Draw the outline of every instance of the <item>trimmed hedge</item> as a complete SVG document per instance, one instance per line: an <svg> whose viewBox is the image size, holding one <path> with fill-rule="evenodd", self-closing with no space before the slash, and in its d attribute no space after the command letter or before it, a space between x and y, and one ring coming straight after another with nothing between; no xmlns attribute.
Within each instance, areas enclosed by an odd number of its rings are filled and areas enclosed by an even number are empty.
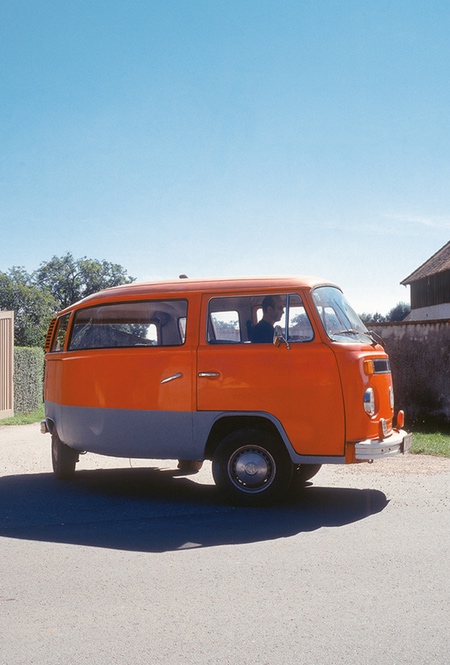
<svg viewBox="0 0 450 665"><path fill-rule="evenodd" d="M22 414L29 413L40 408L43 400L44 355L43 349L39 347L15 347L14 352L14 410L15 414L21 413Z"/></svg>

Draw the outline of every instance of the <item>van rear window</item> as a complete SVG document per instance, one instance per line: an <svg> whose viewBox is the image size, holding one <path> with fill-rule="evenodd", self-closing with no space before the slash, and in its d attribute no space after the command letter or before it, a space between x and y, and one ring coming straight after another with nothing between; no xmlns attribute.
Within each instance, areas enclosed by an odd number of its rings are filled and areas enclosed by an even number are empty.
<svg viewBox="0 0 450 665"><path fill-rule="evenodd" d="M162 301L132 301L124 303L114 303L82 309L76 312L69 345L69 350L77 350L121 347L122 348L150 346L175 346L184 344L187 310L187 300Z"/></svg>

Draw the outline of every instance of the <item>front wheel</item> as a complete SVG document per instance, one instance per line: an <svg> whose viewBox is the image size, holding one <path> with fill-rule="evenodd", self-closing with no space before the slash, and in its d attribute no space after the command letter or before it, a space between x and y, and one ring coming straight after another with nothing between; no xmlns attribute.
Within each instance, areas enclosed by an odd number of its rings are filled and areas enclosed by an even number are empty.
<svg viewBox="0 0 450 665"><path fill-rule="evenodd" d="M213 457L212 464L212 472L216 485L222 490L233 500L245 505L263 505L274 501L282 497L288 490L292 477L292 464L288 454L281 442L268 432L254 429L243 429L233 432L225 437L219 445Z"/></svg>
<svg viewBox="0 0 450 665"><path fill-rule="evenodd" d="M52 434L52 465L54 473L57 479L62 480L67 480L72 478L74 474L76 464L79 458L78 452L66 445L60 440L55 427L54 427Z"/></svg>

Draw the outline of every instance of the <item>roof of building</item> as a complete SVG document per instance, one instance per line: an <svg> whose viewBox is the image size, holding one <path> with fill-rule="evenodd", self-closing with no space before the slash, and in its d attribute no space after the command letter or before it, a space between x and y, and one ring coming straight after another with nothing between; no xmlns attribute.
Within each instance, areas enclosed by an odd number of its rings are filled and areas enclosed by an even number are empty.
<svg viewBox="0 0 450 665"><path fill-rule="evenodd" d="M440 249L410 275L401 282L402 285L407 285L419 280L444 271L450 270L450 241Z"/></svg>

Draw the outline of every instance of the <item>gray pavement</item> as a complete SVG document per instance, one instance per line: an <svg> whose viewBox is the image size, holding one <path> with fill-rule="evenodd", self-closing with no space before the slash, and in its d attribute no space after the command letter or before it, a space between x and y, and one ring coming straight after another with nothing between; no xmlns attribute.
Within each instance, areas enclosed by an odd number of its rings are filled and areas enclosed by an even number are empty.
<svg viewBox="0 0 450 665"><path fill-rule="evenodd" d="M223 503L216 493L208 464L195 476L179 477L175 462L141 462L83 455L73 482L59 482L51 475L50 438L34 426L0 428L0 662L9 665L49 664L218 664L267 665L403 664L448 663L450 651L449 622L450 460L412 456L356 466L323 468L303 494L285 505L261 509L236 508Z"/></svg>

